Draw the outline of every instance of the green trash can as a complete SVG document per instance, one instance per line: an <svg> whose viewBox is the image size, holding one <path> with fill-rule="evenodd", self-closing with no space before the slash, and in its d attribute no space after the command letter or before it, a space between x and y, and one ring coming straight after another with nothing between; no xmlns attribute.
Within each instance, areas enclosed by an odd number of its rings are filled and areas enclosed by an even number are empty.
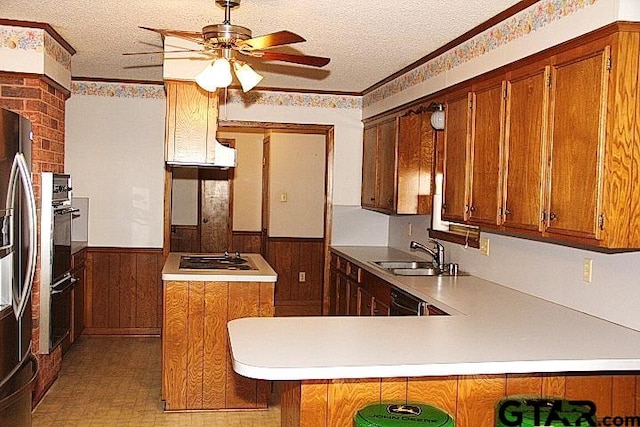
<svg viewBox="0 0 640 427"><path fill-rule="evenodd" d="M418 426L441 427L455 427L454 420L450 415L438 408L424 404L408 403L382 403L369 405L359 410L354 417L354 427L395 427Z"/></svg>
<svg viewBox="0 0 640 427"><path fill-rule="evenodd" d="M513 396L499 401L496 407L496 427L533 427L540 426L563 427L568 425L575 426L597 426L597 418L595 412L595 406L589 406L592 402L582 401L570 401L557 398L548 398Z"/></svg>

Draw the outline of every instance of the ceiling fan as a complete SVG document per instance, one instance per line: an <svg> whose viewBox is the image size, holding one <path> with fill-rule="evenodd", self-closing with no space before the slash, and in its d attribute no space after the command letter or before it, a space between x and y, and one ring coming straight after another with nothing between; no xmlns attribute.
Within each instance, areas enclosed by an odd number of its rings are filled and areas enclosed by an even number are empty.
<svg viewBox="0 0 640 427"><path fill-rule="evenodd" d="M236 57L240 55L267 60L280 61L316 67L322 67L331 62L329 58L280 52L269 50L277 47L307 41L302 37L289 31L280 31L260 36L253 37L250 29L240 26L231 24L231 10L239 6L241 0L215 0L217 4L225 8L225 18L223 23L204 26L201 32L141 27L140 28L158 33L164 37L171 36L187 40L200 45L200 49L186 49L174 51L166 51L156 53L185 52L196 52L211 56L214 61L196 77L196 82L205 90L214 91L222 87L226 87L232 82L231 67L232 65L236 75L245 93L250 90L262 80L262 76L257 73L245 62Z"/></svg>

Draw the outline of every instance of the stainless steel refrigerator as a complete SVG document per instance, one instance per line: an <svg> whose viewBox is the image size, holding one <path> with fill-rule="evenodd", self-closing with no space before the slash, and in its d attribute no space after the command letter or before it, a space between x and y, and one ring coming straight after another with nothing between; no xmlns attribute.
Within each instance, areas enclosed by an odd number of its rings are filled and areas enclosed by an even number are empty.
<svg viewBox="0 0 640 427"><path fill-rule="evenodd" d="M37 365L31 351L31 292L36 264L37 248L36 209L35 201L29 168L32 136L31 122L12 111L0 109L0 427L22 427L31 425L31 397L32 385L37 373Z"/></svg>

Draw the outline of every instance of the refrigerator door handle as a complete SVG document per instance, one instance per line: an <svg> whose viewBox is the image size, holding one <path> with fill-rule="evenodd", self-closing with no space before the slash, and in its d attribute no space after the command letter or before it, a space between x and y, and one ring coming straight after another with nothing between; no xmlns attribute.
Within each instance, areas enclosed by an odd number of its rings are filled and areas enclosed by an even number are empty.
<svg viewBox="0 0 640 427"><path fill-rule="evenodd" d="M13 302L14 313L17 319L23 316L32 288L33 279L35 274L37 251L37 236L35 227L37 222L36 213L36 206L32 183L29 170L24 157L22 153L17 153L14 160L14 165L17 170L17 177L14 172L14 168L12 165L12 173L13 179L10 180L10 189L9 198L11 201L11 206L13 206L15 195L15 181L19 176L26 196L27 201L29 240L26 274L19 295L14 295Z"/></svg>

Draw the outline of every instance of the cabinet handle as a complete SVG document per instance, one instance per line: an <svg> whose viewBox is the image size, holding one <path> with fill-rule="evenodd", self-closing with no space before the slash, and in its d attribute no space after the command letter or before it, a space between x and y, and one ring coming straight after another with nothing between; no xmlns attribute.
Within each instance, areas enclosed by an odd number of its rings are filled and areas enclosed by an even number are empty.
<svg viewBox="0 0 640 427"><path fill-rule="evenodd" d="M511 213L512 212L508 209L505 209L505 215L510 215Z"/></svg>
<svg viewBox="0 0 640 427"><path fill-rule="evenodd" d="M371 202L375 201L375 198L371 197L373 198L370 198L370 201L373 201Z"/></svg>
<svg viewBox="0 0 640 427"><path fill-rule="evenodd" d="M465 207L464 212L467 213L468 213L470 209L469 210L469 205L465 205Z"/></svg>
<svg viewBox="0 0 640 427"><path fill-rule="evenodd" d="M208 223L209 220L206 218L204 218L203 221L203 223L206 223L204 224Z"/></svg>
<svg viewBox="0 0 640 427"><path fill-rule="evenodd" d="M550 213L549 216L549 220L552 221L556 219L557 218L556 214L552 213Z"/></svg>
<svg viewBox="0 0 640 427"><path fill-rule="evenodd" d="M476 210L476 207L472 205L470 208L470 211L473 212Z"/></svg>

